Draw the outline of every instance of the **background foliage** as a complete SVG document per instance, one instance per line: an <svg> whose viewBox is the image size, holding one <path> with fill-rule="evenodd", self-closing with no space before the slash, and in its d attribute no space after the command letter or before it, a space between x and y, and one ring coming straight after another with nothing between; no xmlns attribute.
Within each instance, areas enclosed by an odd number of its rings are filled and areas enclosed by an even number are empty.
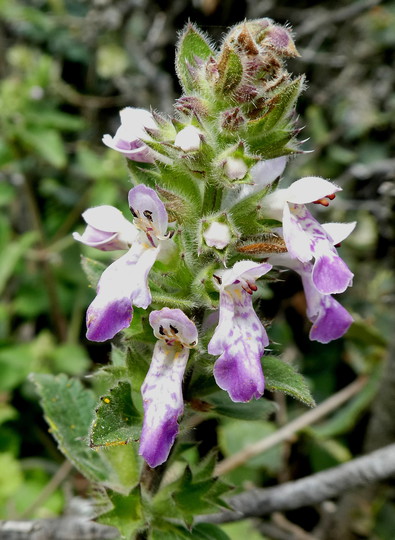
<svg viewBox="0 0 395 540"><path fill-rule="evenodd" d="M315 399L319 403L359 376L367 373L369 382L360 393L328 419L303 431L294 441L260 455L225 476L239 490L250 484L269 485L309 474L350 459L362 451L394 440L395 425L372 444L367 427L381 411L375 404L387 348L393 339L394 261L394 141L395 95L394 87L395 3L369 0L311 3L307 2L207 0L165 2L144 0L93 1L73 0L0 0L0 43L5 52L0 61L0 208L0 375L0 514L0 518L52 517L72 508L76 497L89 498L89 483L73 470L45 498L40 495L63 461L44 420L29 373L61 373L83 376L108 363L110 347L85 341L84 311L94 295L80 266L81 246L74 243L70 232L83 229L80 214L86 207L106 203L122 208L129 187L127 170L122 156L101 145L102 133L114 133L118 124L118 110L124 106L151 107L168 113L179 92L174 71L174 45L178 31L190 17L218 41L227 27L246 18L267 16L293 26L300 57L289 63L289 71L307 74L308 87L299 101L300 124L309 139L303 149L315 151L293 160L287 174L289 180L312 174L332 179L345 190L324 220L358 221L357 230L340 250L355 274L354 286L341 300L357 319L345 339L326 345L309 342L301 286L295 275L284 276L284 281L273 285L273 297L260 300L261 315L268 321L279 314L270 330L273 349L298 366L308 379ZM266 420L249 422L224 416L220 421L207 416L196 425L194 438L202 444L190 450L192 462L216 446L225 457L270 433L304 410L302 405L273 393L277 413L269 412ZM360 538L390 538L395 526L390 489L368 506L369 519L355 518L352 527ZM289 513L286 518L311 532L321 519L315 508L298 514ZM247 523L223 526L231 538L263 537ZM102 395L98 381L91 392ZM85 256L92 255L88 248L82 248Z"/></svg>

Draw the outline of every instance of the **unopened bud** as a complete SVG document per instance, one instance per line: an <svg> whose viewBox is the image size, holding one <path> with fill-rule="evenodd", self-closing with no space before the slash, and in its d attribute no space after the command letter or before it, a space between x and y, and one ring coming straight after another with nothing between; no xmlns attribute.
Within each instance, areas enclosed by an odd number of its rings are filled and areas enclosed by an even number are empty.
<svg viewBox="0 0 395 540"><path fill-rule="evenodd" d="M208 108L207 104L204 100L199 97L195 96L184 96L179 98L176 102L175 107L179 112L189 115L194 114L198 116L204 116L208 114Z"/></svg>
<svg viewBox="0 0 395 540"><path fill-rule="evenodd" d="M242 27L240 32L237 37L237 44L243 51L249 55L259 55L259 49L252 36L248 29L247 25L245 23Z"/></svg>
<svg viewBox="0 0 395 540"><path fill-rule="evenodd" d="M217 61L212 57L210 57L207 62L206 67L206 72L208 79L215 83L219 78L219 70Z"/></svg>
<svg viewBox="0 0 395 540"><path fill-rule="evenodd" d="M235 108L224 111L222 115L222 120L221 124L222 128L231 131L235 131L239 129L245 122L245 118L241 112L239 107L235 107Z"/></svg>
<svg viewBox="0 0 395 540"><path fill-rule="evenodd" d="M243 178L246 174L248 170L248 167L245 162L241 159L230 157L226 159L224 166L224 171L226 176L232 180L239 180Z"/></svg>
<svg viewBox="0 0 395 540"><path fill-rule="evenodd" d="M264 45L269 47L282 56L295 57L300 56L295 46L294 42L288 29L281 26L275 25L268 29L264 39Z"/></svg>
<svg viewBox="0 0 395 540"><path fill-rule="evenodd" d="M212 222L203 234L204 239L207 246L215 248L221 250L225 248L229 244L231 240L231 232L227 224L216 222Z"/></svg>
<svg viewBox="0 0 395 540"><path fill-rule="evenodd" d="M194 125L189 125L181 130L177 135L174 142L174 145L179 148L186 152L191 151L195 151L199 149L201 144L201 133Z"/></svg>
<svg viewBox="0 0 395 540"><path fill-rule="evenodd" d="M255 86L246 84L247 85L240 86L234 94L234 98L240 103L246 103L250 102L254 100L258 94L258 90Z"/></svg>

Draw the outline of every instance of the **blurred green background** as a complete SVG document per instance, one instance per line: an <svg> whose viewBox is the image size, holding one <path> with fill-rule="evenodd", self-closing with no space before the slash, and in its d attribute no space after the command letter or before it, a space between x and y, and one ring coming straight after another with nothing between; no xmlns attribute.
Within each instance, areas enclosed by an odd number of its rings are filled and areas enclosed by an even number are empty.
<svg viewBox="0 0 395 540"><path fill-rule="evenodd" d="M273 298L261 302L262 315L273 322L269 331L274 347L305 374L318 403L359 376L368 373L368 385L330 419L303 432L292 444L285 445L282 452L269 452L227 476L239 488L247 482L264 485L295 478L344 462L366 450L395 440L395 423L380 431L382 437L372 443L371 427L388 404L377 405L377 394L383 400L390 380L382 374L394 328L394 243L395 3L374 0L310 2L301 1L177 0L172 2L143 0L0 0L0 129L0 471L0 519L54 517L69 507L76 496L87 497L88 483L73 471L41 500L40 495L63 461L48 431L28 374L32 372L65 373L82 376L107 362L111 346L88 343L85 338L85 310L94 295L80 266L80 254L97 257L97 253L74 242L70 232L84 229L80 213L90 205L111 204L125 211L129 185L127 169L122 156L102 145L101 135L117 130L119 109L125 106L152 108L171 114L173 101L181 92L174 74L174 47L178 32L190 18L218 43L228 27L246 18L269 17L293 27L300 57L289 62L289 71L307 74L308 86L298 104L304 150L315 150L291 161L286 176L287 181L312 174L335 180L344 190L328 210L317 210L320 221L359 221L356 230L340 251L355 274L354 287L340 298L357 320L344 339L327 345L309 343L301 284L292 274L273 287ZM261 423L236 420L202 422L195 437L205 438L207 448L218 445L224 457L277 428L279 424L304 411L302 407L275 395L282 414ZM369 519L354 520L358 538L392 539L395 526L393 494L390 488L368 508ZM308 531L320 520L313 509L302 517L290 516ZM250 533L250 525L240 524L225 528L234 539Z"/></svg>

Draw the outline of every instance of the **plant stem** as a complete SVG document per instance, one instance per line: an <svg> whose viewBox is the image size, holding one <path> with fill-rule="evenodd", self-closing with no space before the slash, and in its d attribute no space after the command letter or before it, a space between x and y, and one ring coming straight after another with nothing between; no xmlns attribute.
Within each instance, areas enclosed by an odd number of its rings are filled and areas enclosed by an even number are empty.
<svg viewBox="0 0 395 540"><path fill-rule="evenodd" d="M205 190L204 197L203 201L202 214L205 215L215 212L219 210L221 205L223 189L213 184L208 182L206 185Z"/></svg>
<svg viewBox="0 0 395 540"><path fill-rule="evenodd" d="M166 468L166 463L154 468L150 468L148 464L144 463L140 478L140 483L149 494L154 495L156 494L158 490Z"/></svg>

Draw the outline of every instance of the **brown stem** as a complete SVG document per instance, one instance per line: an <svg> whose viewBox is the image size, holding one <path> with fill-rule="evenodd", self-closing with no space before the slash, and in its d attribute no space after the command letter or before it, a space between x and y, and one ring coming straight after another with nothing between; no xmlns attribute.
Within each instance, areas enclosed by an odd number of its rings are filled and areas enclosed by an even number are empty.
<svg viewBox="0 0 395 540"><path fill-rule="evenodd" d="M158 490L166 468L165 463L155 468L151 468L148 464L144 463L140 478L140 484L144 487L145 491L152 495L156 494Z"/></svg>

